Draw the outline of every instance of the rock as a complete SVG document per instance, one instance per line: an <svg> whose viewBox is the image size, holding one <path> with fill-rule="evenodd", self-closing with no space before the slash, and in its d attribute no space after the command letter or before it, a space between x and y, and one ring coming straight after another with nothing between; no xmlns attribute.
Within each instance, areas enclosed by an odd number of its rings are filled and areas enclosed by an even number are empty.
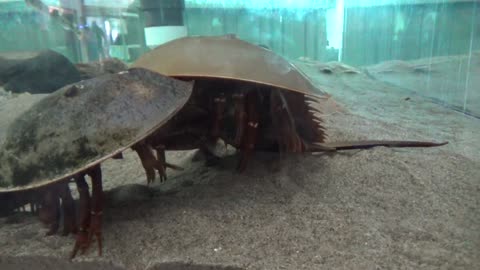
<svg viewBox="0 0 480 270"><path fill-rule="evenodd" d="M10 91L16 93L28 92L33 94L44 93L50 93L66 85L80 80L80 74L72 63L66 57L61 54L51 50L43 50L30 57L22 59L15 58L0 58L0 84L6 91Z"/></svg>
<svg viewBox="0 0 480 270"><path fill-rule="evenodd" d="M75 66L80 73L82 79L87 79L99 76L106 74L111 74L120 72L128 69L128 66L120 60L115 58L112 58L104 60L95 62L87 63L76 64Z"/></svg>

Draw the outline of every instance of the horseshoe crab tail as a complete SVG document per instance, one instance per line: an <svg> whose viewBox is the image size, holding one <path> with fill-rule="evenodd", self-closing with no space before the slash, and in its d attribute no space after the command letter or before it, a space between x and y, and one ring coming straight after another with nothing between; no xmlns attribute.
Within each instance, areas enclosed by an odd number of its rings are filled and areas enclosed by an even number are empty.
<svg viewBox="0 0 480 270"><path fill-rule="evenodd" d="M387 147L393 147L397 148L404 147L435 147L442 146L448 144L448 142L439 142L413 141L408 141L370 140L364 141L350 141L342 142L320 143L310 144L306 151L310 152L333 151L343 150L362 149L367 149L380 146Z"/></svg>

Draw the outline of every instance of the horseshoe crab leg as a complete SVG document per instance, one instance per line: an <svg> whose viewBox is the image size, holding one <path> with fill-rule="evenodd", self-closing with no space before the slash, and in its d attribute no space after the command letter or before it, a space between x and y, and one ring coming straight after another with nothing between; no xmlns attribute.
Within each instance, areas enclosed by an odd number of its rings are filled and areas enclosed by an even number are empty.
<svg viewBox="0 0 480 270"><path fill-rule="evenodd" d="M271 113L272 121L276 129L278 142L279 146L280 152L303 152L304 148L304 145L301 139L296 130L295 126L295 122L289 109L284 96L278 91L272 91L270 96L271 106Z"/></svg>
<svg viewBox="0 0 480 270"><path fill-rule="evenodd" d="M79 229L78 231L75 244L70 256L70 260L74 258L79 250L80 250L82 254L85 252L88 246L88 234L87 230L89 226L90 222L90 212L91 210L89 188L87 183L85 180L85 173L82 172L74 178L75 180L79 194L79 201L80 223Z"/></svg>
<svg viewBox="0 0 480 270"><path fill-rule="evenodd" d="M166 171L166 162L165 151L165 147L164 145L160 145L156 147L157 160L158 162L157 169L159 173L161 183L167 180Z"/></svg>
<svg viewBox="0 0 480 270"><path fill-rule="evenodd" d="M241 145L242 141L243 133L244 135L245 125L246 116L245 109L245 98L243 94L239 93L240 94L235 94L233 95L234 105L234 116L236 127L236 131L234 140L234 144L237 148Z"/></svg>
<svg viewBox="0 0 480 270"><path fill-rule="evenodd" d="M45 235L48 236L55 234L58 230L59 226L60 210L60 203L58 195L55 189L55 185L50 187L47 187L45 193L41 208L39 212L39 216L41 221L49 227L49 229Z"/></svg>
<svg viewBox="0 0 480 270"><path fill-rule="evenodd" d="M103 204L103 197L102 174L100 165L96 165L90 169L87 173L91 178L92 188L92 198L91 205L92 203L89 231L87 243L90 245L94 236L95 236L98 244L98 255L101 256L102 254L102 226Z"/></svg>
<svg viewBox="0 0 480 270"><path fill-rule="evenodd" d="M70 233L77 233L76 219L74 201L70 190L67 182L63 183L59 187L59 195L62 201L63 217L64 228L63 233L64 237Z"/></svg>
<svg viewBox="0 0 480 270"><path fill-rule="evenodd" d="M226 106L226 99L223 93L221 93L218 97L214 98L215 109L215 113L212 130L212 136L217 139L220 135L223 126L224 114Z"/></svg>
<svg viewBox="0 0 480 270"><path fill-rule="evenodd" d="M241 155L239 163L237 169L239 172L244 171L247 165L248 160L255 146L256 141L257 137L257 133L259 122L259 116L257 108L257 99L256 92L252 92L246 95L247 103L246 102L247 117L248 121L246 127L245 134L242 139L241 151Z"/></svg>
<svg viewBox="0 0 480 270"><path fill-rule="evenodd" d="M142 165L145 170L147 178L147 185L153 182L155 178L155 168L159 172L161 183L167 179L166 172L166 168L169 168L177 170L183 170L183 168L166 162L165 159L165 146L161 145L156 146L157 153L157 157L155 157L152 147L148 144L143 142L133 145L132 149L136 151L141 161Z"/></svg>
<svg viewBox="0 0 480 270"><path fill-rule="evenodd" d="M29 203L31 211L32 214L36 214L38 210L37 206L38 207L39 206L35 203L31 202Z"/></svg>
<svg viewBox="0 0 480 270"><path fill-rule="evenodd" d="M40 221L50 227L45 236L56 234L59 228L60 210L60 198L61 200L61 206L63 213L63 224L64 226L62 235L65 236L71 233L77 233L74 202L67 182L63 181L59 183L51 185L45 188L43 199L41 203L41 208L38 209ZM33 213L36 206L36 202L29 202Z"/></svg>
<svg viewBox="0 0 480 270"><path fill-rule="evenodd" d="M94 236L96 237L98 245L98 255L102 256L102 236L101 232L102 224L103 202L102 174L100 165L96 165L79 174L75 178L80 197L79 202L80 206L79 210L80 214L80 226L74 247L70 257L71 260L75 257L79 250L80 250L83 255L92 242ZM85 179L85 174L90 175L92 186L92 196L90 198L89 187Z"/></svg>
<svg viewBox="0 0 480 270"><path fill-rule="evenodd" d="M164 172L164 166L161 164L157 164L157 161L150 146L144 143L138 143L133 146L132 145L132 149L136 151L141 161L143 167L145 171L147 178L147 184L149 184L153 182L155 178L155 169L159 170L160 177L162 176L162 172Z"/></svg>

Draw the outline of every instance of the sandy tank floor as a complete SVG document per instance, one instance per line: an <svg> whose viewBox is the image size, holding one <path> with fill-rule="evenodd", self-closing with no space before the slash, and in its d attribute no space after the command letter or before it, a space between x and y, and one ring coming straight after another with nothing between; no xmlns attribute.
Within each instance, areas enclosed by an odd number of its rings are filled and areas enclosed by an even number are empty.
<svg viewBox="0 0 480 270"><path fill-rule="evenodd" d="M316 155L279 156L260 153L250 162L246 172L239 174L234 171L237 159L235 155L224 158L216 166L206 167L201 156L194 151L168 153L169 161L187 168L181 172L169 172L168 182L147 187L144 172L136 156L128 150L124 160L109 160L103 164L107 203L104 215L104 255L98 258L94 244L85 256L80 256L71 264L66 259L73 246L74 237L44 236L46 230L35 217L22 214L0 219L0 269L265 269L480 269L480 121L425 100L389 83L384 83L352 68L333 64L333 72L320 72L321 64L311 62L298 62L300 66L320 88L331 94L337 105L331 104L324 115L330 141L370 139L396 139L450 141L448 145L436 148L413 148L393 149L382 147L371 150L358 150ZM0 124L8 125L8 110L21 110L39 96L22 95L18 97L0 96Z"/></svg>

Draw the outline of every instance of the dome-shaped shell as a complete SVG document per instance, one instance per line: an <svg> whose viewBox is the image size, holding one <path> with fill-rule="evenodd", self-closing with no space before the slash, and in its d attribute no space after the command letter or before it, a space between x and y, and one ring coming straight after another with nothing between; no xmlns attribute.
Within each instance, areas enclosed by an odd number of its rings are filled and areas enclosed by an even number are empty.
<svg viewBox="0 0 480 270"><path fill-rule="evenodd" d="M306 94L321 94L320 90L314 86L300 70L280 56L269 50L227 35L218 37L186 37L174 40L161 45L141 56L132 66L149 69L168 76L193 78L197 77L206 78L221 78L248 81L269 85Z"/></svg>
<svg viewBox="0 0 480 270"><path fill-rule="evenodd" d="M10 126L3 144L0 149L0 193L37 187L68 178L85 169L101 162L124 150L147 136L160 127L185 105L192 93L193 84L173 79L145 69L132 69L127 71L83 81L63 87L41 100L20 116Z"/></svg>

